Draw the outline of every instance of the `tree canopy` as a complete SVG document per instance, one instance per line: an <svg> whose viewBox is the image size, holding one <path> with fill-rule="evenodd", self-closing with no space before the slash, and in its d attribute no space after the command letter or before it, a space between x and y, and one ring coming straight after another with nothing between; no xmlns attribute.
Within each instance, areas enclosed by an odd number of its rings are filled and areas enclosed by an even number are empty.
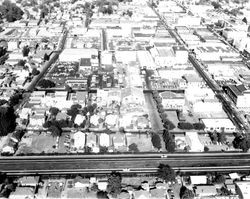
<svg viewBox="0 0 250 199"><path fill-rule="evenodd" d="M121 193L122 188L121 183L122 179L121 174L116 172L112 172L108 179L108 181L107 192L113 196L113 197L117 197L117 195Z"/></svg>
<svg viewBox="0 0 250 199"><path fill-rule="evenodd" d="M41 79L43 80L39 81L38 86L40 86L42 88L52 88L56 86L55 83L50 80L46 79Z"/></svg>
<svg viewBox="0 0 250 199"><path fill-rule="evenodd" d="M170 131L165 130L163 132L163 139L165 143L165 147L168 152L173 153L175 150L175 143L173 135L169 132Z"/></svg>
<svg viewBox="0 0 250 199"><path fill-rule="evenodd" d="M0 107L0 135L3 136L7 135L9 133L13 132L15 130L16 124L16 116L14 110L12 106L4 105Z"/></svg>
<svg viewBox="0 0 250 199"><path fill-rule="evenodd" d="M158 167L157 174L158 172L158 177L159 177L166 181L167 182L171 182L175 181L175 179L176 175L174 170L168 165L162 164L161 163Z"/></svg>
<svg viewBox="0 0 250 199"><path fill-rule="evenodd" d="M9 22L13 22L17 20L19 20L23 17L21 16L25 13L14 3L13 3L8 0L4 0L2 4L1 6L0 4L0 11L2 18L4 18Z"/></svg>
<svg viewBox="0 0 250 199"><path fill-rule="evenodd" d="M180 190L180 198L183 199L193 199L194 198L194 194L193 191L184 186L182 186Z"/></svg>
<svg viewBox="0 0 250 199"><path fill-rule="evenodd" d="M161 139L159 135L155 133L153 133L151 139L151 141L154 147L158 149L158 150L161 149Z"/></svg>

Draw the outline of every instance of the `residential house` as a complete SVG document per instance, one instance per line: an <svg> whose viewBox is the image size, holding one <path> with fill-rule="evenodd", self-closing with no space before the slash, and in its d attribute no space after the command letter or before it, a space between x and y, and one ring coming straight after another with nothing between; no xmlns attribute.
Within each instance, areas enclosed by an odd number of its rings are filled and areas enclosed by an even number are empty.
<svg viewBox="0 0 250 199"><path fill-rule="evenodd" d="M32 187L16 187L15 191L10 194L9 199L34 199L35 191L36 190Z"/></svg>
<svg viewBox="0 0 250 199"><path fill-rule="evenodd" d="M186 81L187 82L187 86L192 88L203 87L205 86L205 83L201 77L197 74L186 74L188 75L184 75L183 77Z"/></svg>
<svg viewBox="0 0 250 199"><path fill-rule="evenodd" d="M87 137L86 146L90 147L94 153L98 153L99 151L99 147L97 147L97 137L95 133L91 132L92 133L87 134Z"/></svg>
<svg viewBox="0 0 250 199"><path fill-rule="evenodd" d="M228 95L232 100L238 108L250 108L250 92L245 86L241 84L242 85L230 85L225 87L225 90Z"/></svg>
<svg viewBox="0 0 250 199"><path fill-rule="evenodd" d="M62 192L64 191L65 187L66 180L64 179L58 179L54 180L49 180L47 184L45 185L47 185L46 189L47 193L47 197L48 199L52 199L61 198Z"/></svg>
<svg viewBox="0 0 250 199"><path fill-rule="evenodd" d="M91 72L92 71L91 58L81 58L79 62L79 71L88 72L86 71Z"/></svg>
<svg viewBox="0 0 250 199"><path fill-rule="evenodd" d="M172 47L175 55L176 61L176 63L181 64L183 64L187 63L188 59L188 51L184 48L186 47L180 46L174 46Z"/></svg>
<svg viewBox="0 0 250 199"><path fill-rule="evenodd" d="M150 198L154 199L158 198L156 199L166 199L166 192L167 194L166 190L162 189L151 189L150 192Z"/></svg>
<svg viewBox="0 0 250 199"><path fill-rule="evenodd" d="M113 144L116 149L121 148L119 147L124 147L125 145L125 138L124 134L123 134L119 132L117 132L113 137Z"/></svg>
<svg viewBox="0 0 250 199"><path fill-rule="evenodd" d="M196 196L201 197L199 198L210 196L210 197L213 196L217 195L217 191L215 186L213 185L197 185L195 191Z"/></svg>
<svg viewBox="0 0 250 199"><path fill-rule="evenodd" d="M190 147L189 151L192 152L200 152L204 151L204 146L201 142L199 138L199 136L197 132L186 132L186 142L189 147Z"/></svg>
<svg viewBox="0 0 250 199"><path fill-rule="evenodd" d="M192 185L203 185L207 184L207 176L203 175L197 175L193 176L190 176L190 181Z"/></svg>
<svg viewBox="0 0 250 199"><path fill-rule="evenodd" d="M76 147L78 149L83 149L85 145L85 140L86 134L80 131L76 132L73 136L74 143L74 147Z"/></svg>
<svg viewBox="0 0 250 199"><path fill-rule="evenodd" d="M135 88L131 87L130 88L126 88L122 89L121 97L122 99L122 105L125 106L129 104L134 104L145 105L145 98L143 92L143 90L139 88Z"/></svg>
<svg viewBox="0 0 250 199"><path fill-rule="evenodd" d="M215 131L219 132L224 131L228 133L232 133L236 131L236 127L235 126L230 119L226 118L221 118L215 119L217 118L213 118L209 119L201 119L201 120L205 126L205 131Z"/></svg>
<svg viewBox="0 0 250 199"><path fill-rule="evenodd" d="M183 93L177 93L169 91L164 91L166 92L163 92L159 94L162 100L162 104L164 109L171 109L182 110L185 104L185 98Z"/></svg>
<svg viewBox="0 0 250 199"><path fill-rule="evenodd" d="M99 179L97 183L97 185L100 191L101 190L106 191L108 185L108 181L105 179Z"/></svg>
<svg viewBox="0 0 250 199"><path fill-rule="evenodd" d="M237 189L238 187L240 198L245 199L249 199L250 197L250 181L237 181L235 182L236 184Z"/></svg>
<svg viewBox="0 0 250 199"><path fill-rule="evenodd" d="M131 198L129 193L124 191L122 191L117 197L117 199L130 199Z"/></svg>
<svg viewBox="0 0 250 199"><path fill-rule="evenodd" d="M75 179L74 177L74 187L77 188L85 188L90 186L90 180L86 178L83 178L79 176L78 175Z"/></svg>
<svg viewBox="0 0 250 199"><path fill-rule="evenodd" d="M199 101L194 102L192 106L193 107L193 111L196 113L209 112L209 113L214 112L221 112L223 111L222 107L222 103L220 102L215 98L216 99L203 99Z"/></svg>
<svg viewBox="0 0 250 199"><path fill-rule="evenodd" d="M149 199L150 197L150 193L148 191L142 190L137 190L139 191L134 191L134 199Z"/></svg>
<svg viewBox="0 0 250 199"><path fill-rule="evenodd" d="M110 145L110 136L109 135L105 133L101 133L99 137L99 145L102 146L109 147Z"/></svg>
<svg viewBox="0 0 250 199"><path fill-rule="evenodd" d="M108 93L106 101L107 101L107 106L110 106L112 104L120 104L122 99L122 96L120 88L119 90L117 89L111 89L113 90L109 90Z"/></svg>
<svg viewBox="0 0 250 199"><path fill-rule="evenodd" d="M17 180L18 185L19 183L20 185L21 186L25 186L36 187L38 184L39 180L39 176L25 176L20 178Z"/></svg>

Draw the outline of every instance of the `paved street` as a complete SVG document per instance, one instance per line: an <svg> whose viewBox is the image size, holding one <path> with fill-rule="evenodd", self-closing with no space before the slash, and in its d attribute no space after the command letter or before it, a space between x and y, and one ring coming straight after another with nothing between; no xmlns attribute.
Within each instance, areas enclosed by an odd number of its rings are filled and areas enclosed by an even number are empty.
<svg viewBox="0 0 250 199"><path fill-rule="evenodd" d="M152 96L152 93L146 93L144 94L148 110L149 110L149 115L152 127L155 131L160 130L164 129L163 128L163 125L161 121L161 119L158 112L157 108Z"/></svg>

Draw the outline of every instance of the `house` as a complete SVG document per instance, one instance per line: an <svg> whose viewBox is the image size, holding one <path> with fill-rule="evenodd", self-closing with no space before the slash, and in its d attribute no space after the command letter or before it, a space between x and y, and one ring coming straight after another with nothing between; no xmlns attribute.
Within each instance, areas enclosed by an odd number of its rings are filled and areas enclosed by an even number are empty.
<svg viewBox="0 0 250 199"><path fill-rule="evenodd" d="M110 145L110 136L109 135L105 133L101 133L99 137L99 144L100 146L104 146L109 147Z"/></svg>
<svg viewBox="0 0 250 199"><path fill-rule="evenodd" d="M197 132L186 132L186 142L187 144L190 148L190 150L188 151L193 152L202 152L204 150L204 146L201 142L199 138L199 136Z"/></svg>
<svg viewBox="0 0 250 199"><path fill-rule="evenodd" d="M25 186L36 187L38 184L39 180L39 176L25 176L20 178L17 180L18 185L19 183L20 185L21 186Z"/></svg>
<svg viewBox="0 0 250 199"><path fill-rule="evenodd" d="M106 116L105 119L105 123L106 123L108 127L116 127L117 123L119 118L118 115L114 114L110 114Z"/></svg>
<svg viewBox="0 0 250 199"><path fill-rule="evenodd" d="M177 93L169 91L164 91L166 92L163 92L159 94L162 100L162 104L165 110L166 109L171 109L182 110L185 104L185 99L184 94L180 93Z"/></svg>
<svg viewBox="0 0 250 199"><path fill-rule="evenodd" d="M91 60L90 58L81 58L79 62L79 71L84 71L82 72L90 71L91 73L92 69Z"/></svg>
<svg viewBox="0 0 250 199"><path fill-rule="evenodd" d="M203 185L207 184L207 176L203 175L197 175L193 176L190 176L190 181L192 185L202 185L203 183Z"/></svg>
<svg viewBox="0 0 250 199"><path fill-rule="evenodd" d="M226 186L227 190L229 190L232 194L236 194L236 189L235 184L227 184Z"/></svg>
<svg viewBox="0 0 250 199"><path fill-rule="evenodd" d="M119 132L117 132L113 137L113 144L116 149L119 149L117 148L125 146L125 138L124 134L123 134Z"/></svg>
<svg viewBox="0 0 250 199"><path fill-rule="evenodd" d="M120 104L122 98L121 94L121 90L119 89L120 90L116 89L112 89L108 91L107 100L106 98L107 104L107 106L110 106L112 104Z"/></svg>
<svg viewBox="0 0 250 199"><path fill-rule="evenodd" d="M218 101L218 99L214 98L216 99L203 99L199 101L194 102L192 106L193 107L193 111L196 113L208 112L209 113L218 112L216 113L221 112L223 111L222 107L222 103Z"/></svg>
<svg viewBox="0 0 250 199"><path fill-rule="evenodd" d="M78 176L74 178L74 187L76 188L80 188L89 187L90 186L90 182L89 179L83 178L79 176Z"/></svg>
<svg viewBox="0 0 250 199"><path fill-rule="evenodd" d="M47 198L53 199L57 198L61 198L62 192L64 191L65 187L66 180L64 179L57 179L53 180L49 180L47 184L46 183L47 187Z"/></svg>
<svg viewBox="0 0 250 199"><path fill-rule="evenodd" d="M217 195L217 191L215 186L213 185L197 185L195 191L196 196L200 197L213 196Z"/></svg>
<svg viewBox="0 0 250 199"><path fill-rule="evenodd" d="M90 132L87 136L87 139L86 146L90 147L92 150L92 152L97 153L98 153L100 149L99 148L97 145L97 137L95 133L94 135L93 131L91 134Z"/></svg>
<svg viewBox="0 0 250 199"><path fill-rule="evenodd" d="M108 181L105 179L100 179L99 181L98 179L97 185L100 190L106 191L108 185Z"/></svg>
<svg viewBox="0 0 250 199"><path fill-rule="evenodd" d="M143 92L143 90L139 88L129 87L131 88L126 88L122 89L121 97L122 99L122 105L126 106L126 105L130 104L134 104L145 105L145 98Z"/></svg>
<svg viewBox="0 0 250 199"><path fill-rule="evenodd" d="M34 199L35 192L34 188L30 187L16 187L15 191L10 194L9 199Z"/></svg>
<svg viewBox="0 0 250 199"><path fill-rule="evenodd" d="M205 126L205 131L215 131L219 132L224 131L228 133L232 133L236 131L236 127L235 126L230 119L226 118L221 118L215 119L217 118L213 118L209 119L201 119L201 120Z"/></svg>
<svg viewBox="0 0 250 199"><path fill-rule="evenodd" d="M154 199L158 198L156 199L166 199L166 190L162 189L151 189L150 192L150 198Z"/></svg>
<svg viewBox="0 0 250 199"><path fill-rule="evenodd" d="M205 83L201 77L197 74L188 74L183 76L184 80L186 80L187 84L187 86L192 88L203 87L205 86Z"/></svg>
<svg viewBox="0 0 250 199"><path fill-rule="evenodd" d="M231 85L224 87L225 91L235 104L238 108L249 108L250 106L250 90L246 90L248 89L243 85L242 84L240 85Z"/></svg>
<svg viewBox="0 0 250 199"><path fill-rule="evenodd" d="M172 47L176 58L176 62L179 64L183 64L187 63L188 59L188 52L185 48L184 46L174 46Z"/></svg>
<svg viewBox="0 0 250 199"><path fill-rule="evenodd" d="M117 199L130 199L130 194L128 192L122 191L117 197Z"/></svg>
<svg viewBox="0 0 250 199"><path fill-rule="evenodd" d="M79 127L86 119L86 117L84 116L85 115L77 114L75 118L74 123L78 125Z"/></svg>
<svg viewBox="0 0 250 199"><path fill-rule="evenodd" d="M84 133L80 131L76 132L73 136L74 143L74 147L76 147L78 149L83 149L85 145L85 135L86 137L85 133Z"/></svg>
<svg viewBox="0 0 250 199"><path fill-rule="evenodd" d="M150 197L150 193L148 191L142 190L137 190L139 191L134 191L134 199L149 199Z"/></svg>
<svg viewBox="0 0 250 199"><path fill-rule="evenodd" d="M250 181L236 181L238 182L235 182L236 184L237 189L238 187L240 198L245 199L249 199L250 197Z"/></svg>

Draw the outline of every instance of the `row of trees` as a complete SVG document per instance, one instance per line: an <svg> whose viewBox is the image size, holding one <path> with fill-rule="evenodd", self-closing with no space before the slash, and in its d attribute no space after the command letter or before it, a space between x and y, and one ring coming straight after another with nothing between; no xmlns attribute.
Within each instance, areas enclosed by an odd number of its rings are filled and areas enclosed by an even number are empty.
<svg viewBox="0 0 250 199"><path fill-rule="evenodd" d="M199 123L192 123L194 124L187 122L179 122L178 124L178 128L181 129L189 130L193 129L198 130L203 130L205 127L206 126L202 123L197 122Z"/></svg>
<svg viewBox="0 0 250 199"><path fill-rule="evenodd" d="M175 126L167 117L167 115L162 104L162 100L160 96L158 91L154 91L152 92L153 96L154 101L155 100L159 114L161 118L163 123L163 127L169 130L173 130L175 127Z"/></svg>

